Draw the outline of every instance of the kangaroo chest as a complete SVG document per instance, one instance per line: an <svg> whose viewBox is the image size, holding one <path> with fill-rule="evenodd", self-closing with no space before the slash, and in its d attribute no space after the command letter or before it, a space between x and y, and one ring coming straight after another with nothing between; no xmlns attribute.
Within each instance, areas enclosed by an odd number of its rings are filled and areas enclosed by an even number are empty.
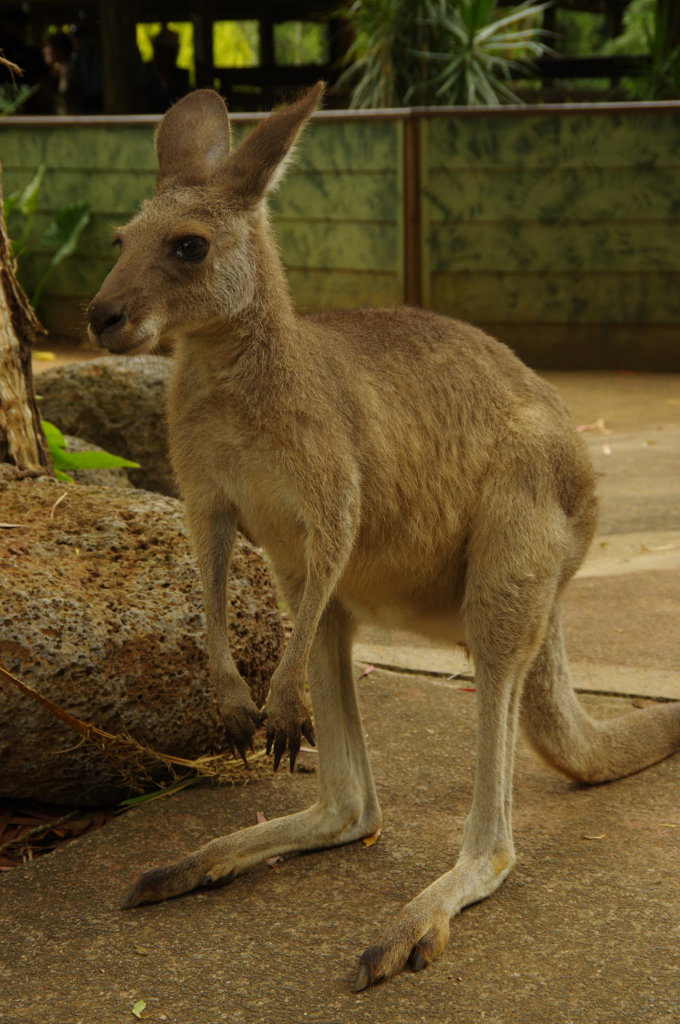
<svg viewBox="0 0 680 1024"><path fill-rule="evenodd" d="M169 408L169 444L172 463L182 497L208 509L213 501L226 499L236 509L240 523L254 542L266 548L275 559L299 564L304 540L303 518L293 483L287 476L285 454L266 433L245 422L238 409L213 396L211 400L195 403L188 401L178 403L176 394Z"/></svg>

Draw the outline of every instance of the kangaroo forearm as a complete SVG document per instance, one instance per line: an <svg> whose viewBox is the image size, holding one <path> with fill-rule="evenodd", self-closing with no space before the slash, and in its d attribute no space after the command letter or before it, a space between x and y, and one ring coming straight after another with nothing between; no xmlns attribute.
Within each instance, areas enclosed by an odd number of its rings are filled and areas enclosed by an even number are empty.
<svg viewBox="0 0 680 1024"><path fill-rule="evenodd" d="M237 516L233 508L214 508L208 511L198 508L187 502L186 510L201 579L208 635L214 639L226 636L228 600L228 577L236 531Z"/></svg>
<svg viewBox="0 0 680 1024"><path fill-rule="evenodd" d="M211 679L221 708L245 701L250 701L250 693L247 685L240 676L231 652L228 635L228 580L237 524L236 510L229 506L219 506L207 509L190 500L187 504L187 514L197 559L203 590L203 599L206 621L206 636Z"/></svg>

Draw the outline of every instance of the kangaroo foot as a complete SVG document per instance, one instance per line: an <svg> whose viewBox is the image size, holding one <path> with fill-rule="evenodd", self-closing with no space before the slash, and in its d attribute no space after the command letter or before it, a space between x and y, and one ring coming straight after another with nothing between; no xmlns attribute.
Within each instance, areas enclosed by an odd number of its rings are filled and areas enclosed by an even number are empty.
<svg viewBox="0 0 680 1024"><path fill-rule="evenodd" d="M360 963L355 982L355 991L359 992L394 976L408 964L415 971L420 971L439 957L448 942L451 918L464 907L487 897L502 883L514 863L514 852L510 849L496 849L492 854L472 858L462 856L453 869L443 875L405 906L394 925L388 930L380 941L366 949L360 958Z"/></svg>
<svg viewBox="0 0 680 1024"><path fill-rule="evenodd" d="M386 936L382 943L371 946L362 954L354 988L359 992L397 974L408 963L415 972L421 970L436 959L440 955L448 941L449 935L449 917L445 912L439 912L429 921L417 918L411 921L405 920L399 923L393 931Z"/></svg>

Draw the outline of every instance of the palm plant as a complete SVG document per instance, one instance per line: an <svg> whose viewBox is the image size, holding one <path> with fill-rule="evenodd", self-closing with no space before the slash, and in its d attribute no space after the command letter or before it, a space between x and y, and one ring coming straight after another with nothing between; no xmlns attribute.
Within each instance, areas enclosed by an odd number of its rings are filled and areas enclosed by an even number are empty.
<svg viewBox="0 0 680 1024"><path fill-rule="evenodd" d="M412 104L494 105L505 102L519 102L507 84L513 75L525 71L528 62L546 51L542 29L535 19L550 3L525 0L506 12L498 13L498 0L356 0L342 13L356 34L347 57L349 65L340 82L352 85L352 107L398 106Z"/></svg>
<svg viewBox="0 0 680 1024"><path fill-rule="evenodd" d="M352 84L352 108L392 107L403 104L403 98L408 82L408 69L411 63L412 45L408 32L410 25L420 22L419 13L423 3L414 0L410 5L408 0L356 0L346 9L340 9L337 13L346 20L356 35L346 55L347 69L340 79L339 85Z"/></svg>
<svg viewBox="0 0 680 1024"><path fill-rule="evenodd" d="M655 4L644 24L645 35L650 58L649 70L642 80L639 98L652 100L675 99L680 98L680 43L675 42L679 37L677 7L672 8L670 2Z"/></svg>

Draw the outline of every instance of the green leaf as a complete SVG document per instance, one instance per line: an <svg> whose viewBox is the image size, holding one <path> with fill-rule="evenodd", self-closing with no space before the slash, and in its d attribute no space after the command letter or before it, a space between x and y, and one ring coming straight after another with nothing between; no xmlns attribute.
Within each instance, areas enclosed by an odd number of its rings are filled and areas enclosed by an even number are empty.
<svg viewBox="0 0 680 1024"><path fill-rule="evenodd" d="M139 468L140 464L107 452L90 450L81 452L64 452L66 468L74 469L91 469L124 467L133 468Z"/></svg>
<svg viewBox="0 0 680 1024"><path fill-rule="evenodd" d="M39 90L40 86L39 83L30 87L22 84L17 87L17 94L14 99L7 101L0 97L0 118L14 114L25 102Z"/></svg>
<svg viewBox="0 0 680 1024"><path fill-rule="evenodd" d="M47 247L57 246L58 250L51 262L56 265L75 250L79 236L90 220L90 206L86 201L72 204L68 204L58 211L42 237L41 244Z"/></svg>
<svg viewBox="0 0 680 1024"><path fill-rule="evenodd" d="M54 469L58 479L74 483L73 479L66 471L68 470L110 468L120 467L139 468L140 464L105 451L67 452L66 447L66 441L62 432L54 424L43 420L42 425L52 458Z"/></svg>
<svg viewBox="0 0 680 1024"><path fill-rule="evenodd" d="M55 475L57 479L63 482L67 482L75 485L75 480L68 474L59 469L55 465L54 469Z"/></svg>
<svg viewBox="0 0 680 1024"><path fill-rule="evenodd" d="M69 463L68 453L63 449L59 447L54 448L50 447L53 465L55 472L59 479L67 480L72 483L76 482L64 471L74 468Z"/></svg>
<svg viewBox="0 0 680 1024"><path fill-rule="evenodd" d="M138 1000L132 1008L132 1014L138 1019L142 1019L141 1015L145 1008L147 1004L144 1000Z"/></svg>
<svg viewBox="0 0 680 1024"><path fill-rule="evenodd" d="M41 424L50 449L59 448L65 449L66 443L63 433L53 424L51 422L42 420Z"/></svg>
<svg viewBox="0 0 680 1024"><path fill-rule="evenodd" d="M19 201L21 194L17 191L4 198L3 203L3 210L6 219L16 206Z"/></svg>
<svg viewBox="0 0 680 1024"><path fill-rule="evenodd" d="M26 187L20 197L19 202L19 206L23 215L28 217L34 215L37 209L40 192L43 180L46 170L46 164L41 164L33 178Z"/></svg>
<svg viewBox="0 0 680 1024"><path fill-rule="evenodd" d="M539 25L540 16L549 4L532 0L522 0L499 12L500 0L370 0L358 0L343 9L341 16L351 24L354 34L341 81L352 85L352 107L384 105L387 97L392 105L445 103L496 105L501 102L520 102L505 85L514 72L526 73L529 57L542 55L548 49L544 41L547 34Z"/></svg>
<svg viewBox="0 0 680 1024"><path fill-rule="evenodd" d="M58 246L57 250L53 256L47 269L40 279L31 297L31 305L37 309L44 288L49 278L58 265L75 250L80 234L90 220L90 206L85 201L73 204L69 204L57 212L42 238L41 243L47 247Z"/></svg>
<svg viewBox="0 0 680 1024"><path fill-rule="evenodd" d="M180 781L167 787L137 796L128 798L120 802L119 807L126 809L144 803L171 796L180 791L201 781L198 777L191 777Z"/></svg>

